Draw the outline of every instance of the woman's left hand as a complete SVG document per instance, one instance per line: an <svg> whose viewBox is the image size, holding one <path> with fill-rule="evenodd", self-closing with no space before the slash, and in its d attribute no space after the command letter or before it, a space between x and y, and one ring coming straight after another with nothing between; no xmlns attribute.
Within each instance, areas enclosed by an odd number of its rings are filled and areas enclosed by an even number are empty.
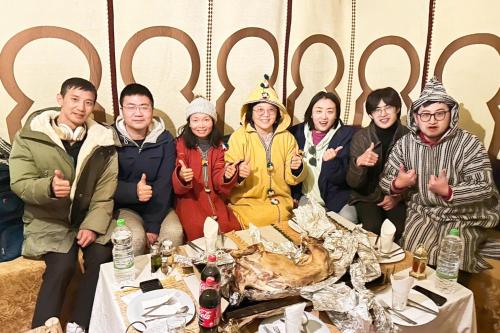
<svg viewBox="0 0 500 333"><path fill-rule="evenodd" d="M291 160L291 169L293 170L297 170L301 167L302 163L302 157L299 153L299 152L297 148L295 148L294 153Z"/></svg>
<svg viewBox="0 0 500 333"><path fill-rule="evenodd" d="M344 146L338 146L338 147L334 149L332 148L327 149L323 155L323 161L325 161L325 162L333 159L337 156L339 152L343 147Z"/></svg>

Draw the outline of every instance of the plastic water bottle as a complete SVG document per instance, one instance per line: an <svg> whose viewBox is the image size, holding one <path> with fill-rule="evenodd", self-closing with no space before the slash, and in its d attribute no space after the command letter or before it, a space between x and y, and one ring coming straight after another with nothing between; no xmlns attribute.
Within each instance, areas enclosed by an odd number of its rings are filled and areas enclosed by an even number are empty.
<svg viewBox="0 0 500 333"><path fill-rule="evenodd" d="M436 272L437 281L436 282L436 287L444 293L452 293L456 288L459 269L462 254L463 244L462 240L459 236L459 229L453 228L446 237L442 240L438 257Z"/></svg>
<svg viewBox="0 0 500 333"><path fill-rule="evenodd" d="M133 282L135 278L134 257L132 243L132 232L126 225L124 219L118 219L116 222L117 226L113 232L111 238L113 245L113 261L115 281L117 285L123 285L127 283Z"/></svg>

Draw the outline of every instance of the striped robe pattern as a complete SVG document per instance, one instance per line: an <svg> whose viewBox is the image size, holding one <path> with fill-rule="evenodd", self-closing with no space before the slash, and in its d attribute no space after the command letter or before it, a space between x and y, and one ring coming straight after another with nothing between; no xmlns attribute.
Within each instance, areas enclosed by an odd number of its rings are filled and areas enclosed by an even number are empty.
<svg viewBox="0 0 500 333"><path fill-rule="evenodd" d="M401 138L395 145L388 159L379 184L385 193L390 193L391 183L398 173L401 162L407 170L414 169L417 174L417 185L408 190L407 217L401 245L407 250L414 251L421 242L429 251L429 264L436 265L441 240L448 234L451 228L459 228L464 247L460 269L470 272L478 272L491 267L480 254L480 248L486 240L486 229L495 227L498 223L500 211L499 195L493 181L492 169L484 147L477 137L458 127L449 130L438 144L432 147L422 142L414 130ZM446 170L453 193L451 200L447 201L427 189L430 175L438 175L442 169Z"/></svg>

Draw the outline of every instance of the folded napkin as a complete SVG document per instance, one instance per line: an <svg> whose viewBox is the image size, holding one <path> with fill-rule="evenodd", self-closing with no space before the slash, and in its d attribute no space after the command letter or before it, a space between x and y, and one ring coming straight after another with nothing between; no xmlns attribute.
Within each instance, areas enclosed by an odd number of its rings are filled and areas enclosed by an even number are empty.
<svg viewBox="0 0 500 333"><path fill-rule="evenodd" d="M306 303L298 303L285 308L285 325L287 333L295 333L303 331L302 320Z"/></svg>
<svg viewBox="0 0 500 333"><path fill-rule="evenodd" d="M217 249L216 245L218 236L219 226L217 222L212 218L210 217L205 218L204 227L205 247L207 253L215 253Z"/></svg>
<svg viewBox="0 0 500 333"><path fill-rule="evenodd" d="M380 251L386 253L391 251L392 246L396 229L394 225L389 219L385 219L381 227L380 238Z"/></svg>
<svg viewBox="0 0 500 333"><path fill-rule="evenodd" d="M407 298L408 294L409 294L410 290L414 283L414 278L408 275L409 274L401 275L395 274L397 275L391 275L390 279L391 279L392 292L404 296L404 298Z"/></svg>

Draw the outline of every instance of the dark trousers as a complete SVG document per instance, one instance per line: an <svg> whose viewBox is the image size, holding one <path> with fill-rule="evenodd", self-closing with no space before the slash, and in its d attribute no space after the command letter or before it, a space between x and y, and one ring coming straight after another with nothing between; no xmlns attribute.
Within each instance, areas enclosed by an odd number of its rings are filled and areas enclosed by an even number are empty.
<svg viewBox="0 0 500 333"><path fill-rule="evenodd" d="M32 327L42 326L49 317L60 317L62 306L67 288L76 268L78 251L79 247L75 241L68 253L62 253L50 252L43 256L46 264L46 269L43 275L43 279L36 303L34 314L32 322ZM83 249L85 272L77 291L76 302L72 315L69 321L74 322L86 329L88 328L101 264L111 261L112 257L112 244L102 245L94 243Z"/></svg>
<svg viewBox="0 0 500 333"><path fill-rule="evenodd" d="M359 222L362 223L364 229L372 232L378 235L380 234L381 225L386 218L390 220L396 226L395 241L399 240L404 230L404 225L406 217L406 205L401 200L392 210L386 211L375 203L363 202L359 202L355 204Z"/></svg>

